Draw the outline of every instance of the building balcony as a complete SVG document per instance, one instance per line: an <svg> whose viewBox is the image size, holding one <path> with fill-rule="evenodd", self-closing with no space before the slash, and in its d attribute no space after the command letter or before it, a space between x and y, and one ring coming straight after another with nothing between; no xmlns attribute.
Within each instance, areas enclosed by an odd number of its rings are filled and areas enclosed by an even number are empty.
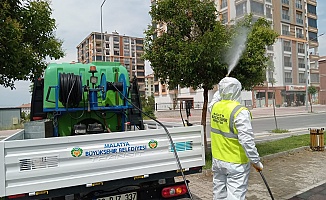
<svg viewBox="0 0 326 200"><path fill-rule="evenodd" d="M313 27L309 26L308 29L308 31L312 32L316 32L317 33L318 32L318 28Z"/></svg>
<svg viewBox="0 0 326 200"><path fill-rule="evenodd" d="M317 21L317 15L312 13L308 13L307 16L309 18L316 19Z"/></svg>
<svg viewBox="0 0 326 200"><path fill-rule="evenodd" d="M311 52L309 55L310 62L311 61L318 61L320 57L319 54L320 53L315 53Z"/></svg>
<svg viewBox="0 0 326 200"><path fill-rule="evenodd" d="M308 0L307 3L313 5L317 6L317 0Z"/></svg>
<svg viewBox="0 0 326 200"><path fill-rule="evenodd" d="M309 47L312 48L320 46L319 45L319 43L317 41L309 40Z"/></svg>

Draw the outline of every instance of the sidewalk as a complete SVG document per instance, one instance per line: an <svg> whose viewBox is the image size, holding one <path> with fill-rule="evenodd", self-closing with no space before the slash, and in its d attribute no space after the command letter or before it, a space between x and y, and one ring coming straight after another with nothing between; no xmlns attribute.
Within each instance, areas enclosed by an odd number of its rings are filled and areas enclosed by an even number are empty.
<svg viewBox="0 0 326 200"><path fill-rule="evenodd" d="M326 163L326 151L322 152L313 152L306 147L297 149L287 152L280 153L280 154L263 157L264 168L263 173L276 200L326 200L326 167L324 167ZM197 175L187 176L190 181L190 188L193 194L195 200L212 199L212 174L211 170L206 170L201 174ZM249 184L247 196L247 200L267 200L271 199L262 179L256 171L252 169L249 179ZM304 105L300 107L286 107L276 108L276 116L304 115L309 114ZM269 107L270 108L255 108L251 110L253 118L273 117L274 109ZM313 112L315 113L326 112L326 105L313 105ZM193 123L193 117L197 119L201 119L201 112L195 111L191 117ZM161 120L173 120L170 118L165 118L164 115L172 115L167 113L160 113L159 115ZM307 108L310 112L310 107ZM209 114L207 118L209 121Z"/></svg>
<svg viewBox="0 0 326 200"><path fill-rule="evenodd" d="M301 148L301 149L294 150L274 157L272 156L268 156L263 158L264 169L263 172L265 178L271 190L275 200L326 200L326 168L324 167L326 156L326 152L313 152L309 150ZM211 170L205 170L202 174L189 175L185 177L191 182L189 184L194 200L204 200L213 199L212 192L212 174ZM259 173L252 168L250 173L248 191L246 197L247 200L270 200L271 198L265 185ZM177 180L182 180L181 178Z"/></svg>

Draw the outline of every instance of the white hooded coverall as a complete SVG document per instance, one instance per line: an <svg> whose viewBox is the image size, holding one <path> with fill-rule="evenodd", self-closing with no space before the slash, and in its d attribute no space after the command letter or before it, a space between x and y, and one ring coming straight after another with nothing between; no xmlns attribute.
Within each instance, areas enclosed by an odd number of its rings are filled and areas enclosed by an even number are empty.
<svg viewBox="0 0 326 200"><path fill-rule="evenodd" d="M245 152L250 161L245 164L238 164L226 162L213 158L212 161L212 170L214 174L213 179L213 200L245 200L245 196L247 191L249 174L250 170L250 163L258 163L260 160L259 155L255 146L253 131L251 123L251 113L247 110L242 110L236 117L234 121L235 126L238 131L238 140ZM225 77L220 81L219 86L219 90L215 93L213 98L209 106L210 113L215 102L222 100L230 100L237 101L241 104L241 92L242 88L241 84L237 79L230 77Z"/></svg>

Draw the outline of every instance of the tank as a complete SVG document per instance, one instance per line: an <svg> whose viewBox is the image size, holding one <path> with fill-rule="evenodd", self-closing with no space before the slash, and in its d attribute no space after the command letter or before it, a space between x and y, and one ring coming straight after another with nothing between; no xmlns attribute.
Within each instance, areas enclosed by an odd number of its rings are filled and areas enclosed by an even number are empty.
<svg viewBox="0 0 326 200"><path fill-rule="evenodd" d="M115 62L94 62L87 64L77 63L73 64L67 63L57 64L55 63L49 64L44 73L44 87L43 110L47 113L48 117L54 121L54 125L58 124L56 132L61 136L67 136L75 134L80 130L82 134L85 126L95 132L100 131L108 132L113 131L121 131L125 120L128 104L122 95L126 96L130 85L128 72L126 68L119 63Z"/></svg>

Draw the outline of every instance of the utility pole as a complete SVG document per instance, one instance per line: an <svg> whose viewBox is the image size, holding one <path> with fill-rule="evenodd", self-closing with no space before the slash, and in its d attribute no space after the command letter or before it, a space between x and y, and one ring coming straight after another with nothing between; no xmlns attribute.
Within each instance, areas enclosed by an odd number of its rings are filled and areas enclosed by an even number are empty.
<svg viewBox="0 0 326 200"><path fill-rule="evenodd" d="M308 80L309 76L308 71L309 70L308 65L308 55L309 45L309 41L313 41L319 37L325 34L326 33L323 33L314 38L307 40L307 41L304 46L305 46L305 58L304 56L305 64L305 70L306 84L305 88L306 92L305 103L306 107L305 110L308 111L308 90L309 84Z"/></svg>
<svg viewBox="0 0 326 200"><path fill-rule="evenodd" d="M103 42L104 38L103 31L103 21L102 17L103 19L102 14L102 8L104 4L106 1L107 0L104 0L102 3L100 9L101 7L101 45L102 57L102 61L103 61L107 60L103 58L105 58L104 53L104 49Z"/></svg>

